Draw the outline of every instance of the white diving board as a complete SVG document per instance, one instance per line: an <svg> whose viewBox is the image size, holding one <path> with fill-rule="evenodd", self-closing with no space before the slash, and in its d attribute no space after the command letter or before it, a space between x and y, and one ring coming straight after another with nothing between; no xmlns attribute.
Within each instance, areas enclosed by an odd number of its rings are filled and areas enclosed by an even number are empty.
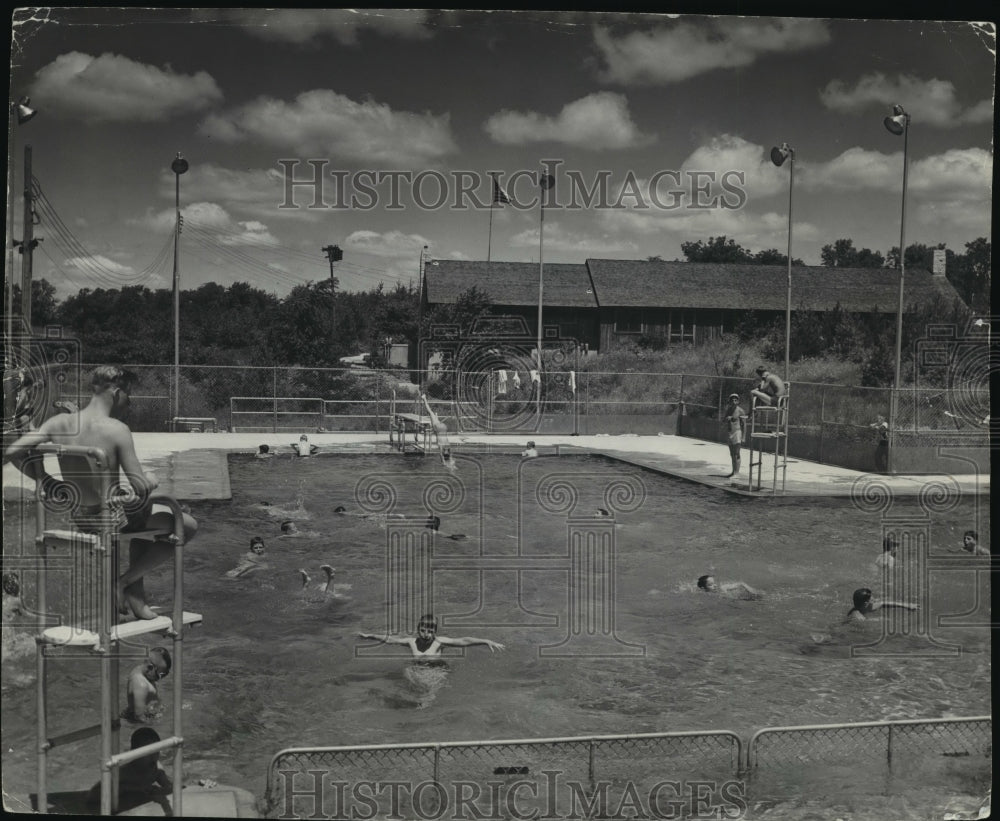
<svg viewBox="0 0 1000 821"><path fill-rule="evenodd" d="M96 647L101 644L99 634L87 628L70 625L60 625L44 630L38 640L41 643L58 646L83 646ZM165 633L173 629L173 620L164 614L153 619L139 619L122 623L113 627L111 631L111 641L118 641L149 633ZM182 615L182 623L186 626L202 623L203 618L201 614L184 611Z"/></svg>

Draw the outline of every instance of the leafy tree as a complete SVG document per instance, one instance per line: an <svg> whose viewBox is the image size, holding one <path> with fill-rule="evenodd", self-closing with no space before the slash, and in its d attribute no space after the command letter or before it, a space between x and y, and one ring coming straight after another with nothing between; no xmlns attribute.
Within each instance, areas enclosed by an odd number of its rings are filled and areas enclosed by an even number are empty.
<svg viewBox="0 0 1000 821"><path fill-rule="evenodd" d="M688 262L729 263L745 263L752 262L753 258L749 252L733 240L722 236L717 237L710 237L708 241L685 242L680 245L682 250Z"/></svg>
<svg viewBox="0 0 1000 821"><path fill-rule="evenodd" d="M821 250L821 260L823 265L827 267L873 268L884 267L885 259L880 252L867 249L856 249L852 239L844 238L836 240L832 245L825 245Z"/></svg>

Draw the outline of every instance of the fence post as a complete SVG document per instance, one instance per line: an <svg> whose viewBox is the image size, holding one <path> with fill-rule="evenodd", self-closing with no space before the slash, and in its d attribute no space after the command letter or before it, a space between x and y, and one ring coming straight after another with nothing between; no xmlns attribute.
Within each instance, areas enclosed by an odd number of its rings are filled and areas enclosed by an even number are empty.
<svg viewBox="0 0 1000 821"><path fill-rule="evenodd" d="M825 420L825 404L826 388L825 386L821 388L820 430L819 451L818 461L822 464L824 464L824 442Z"/></svg>
<svg viewBox="0 0 1000 821"><path fill-rule="evenodd" d="M272 432L277 433L277 368L275 365L272 369L272 388L273 410Z"/></svg>
<svg viewBox="0 0 1000 821"><path fill-rule="evenodd" d="M593 789L595 781L595 769L594 765L595 755L595 741L591 738L589 741L588 768L588 773L591 789Z"/></svg>
<svg viewBox="0 0 1000 821"><path fill-rule="evenodd" d="M887 766L891 768L892 760L892 749L893 735L894 725L890 724L888 728L887 755Z"/></svg>
<svg viewBox="0 0 1000 821"><path fill-rule="evenodd" d="M382 380L380 378L376 380L375 414L375 433L378 434L380 430L380 410L381 392Z"/></svg>
<svg viewBox="0 0 1000 821"><path fill-rule="evenodd" d="M684 400L684 386L685 374L681 374L681 378L677 408L676 435L680 436L683 435Z"/></svg>

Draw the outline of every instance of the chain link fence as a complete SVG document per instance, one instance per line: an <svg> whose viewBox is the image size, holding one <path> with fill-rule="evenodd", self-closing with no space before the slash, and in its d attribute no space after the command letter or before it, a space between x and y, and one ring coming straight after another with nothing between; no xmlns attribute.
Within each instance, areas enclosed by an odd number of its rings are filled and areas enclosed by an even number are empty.
<svg viewBox="0 0 1000 821"><path fill-rule="evenodd" d="M572 370L573 360L566 360L558 367L541 372L491 369L473 372L435 369L430 371L231 366L180 366L178 385L171 365L127 365L139 377L132 399L130 424L135 431L186 429L175 420L196 419L202 423L194 429L216 428L240 432L389 431L394 406L421 413L417 400L423 390L453 430L482 433L621 434L675 433L723 443L722 418L728 394L739 393L748 407L753 380L722 376L638 371L612 372ZM905 388L894 394L891 389L799 382L790 383L788 455L863 471L886 471L877 452L887 437L892 453L892 472L969 472L956 463L941 464L940 450L950 448L980 449L985 454L989 447L989 384L969 380L953 389ZM86 375L95 366L86 364L53 383L49 392L55 400L86 401ZM887 421L887 435L879 428L879 417ZM36 423L53 411L39 411Z"/></svg>
<svg viewBox="0 0 1000 821"><path fill-rule="evenodd" d="M765 728L753 735L747 745L747 794L756 802L776 803L806 799L839 805L884 799L888 796L925 796L920 800L947 801L949 796L982 797L988 793L992 775L992 724L990 716L930 720L890 721L816 726Z"/></svg>
<svg viewBox="0 0 1000 821"><path fill-rule="evenodd" d="M692 780L721 785L736 777L742 758L741 738L726 730L701 733L669 733L533 740L457 742L423 745L365 746L283 750L273 757L269 770L265 803L268 816L308 817L318 812L327 817L350 817L351 801L357 801L358 785L365 785L366 797L376 801L378 817L428 818L458 817L505 818L514 790L519 817L579 817L581 807L617 807L626 793L648 797L665 783ZM344 783L345 790L316 789L318 772L324 785ZM380 784L399 784L395 791L374 787Z"/></svg>
<svg viewBox="0 0 1000 821"><path fill-rule="evenodd" d="M427 818L623 817L614 812L626 805L654 817L703 817L710 807L717 817L741 817L749 807L769 807L781 801L802 805L822 801L834 806L907 793L916 785L946 799L949 794L983 797L991 784L992 718L980 717L768 728L757 731L746 746L734 731L660 733L551 739L285 749L274 755L268 771L264 813L269 817L353 817L363 803L368 817Z"/></svg>

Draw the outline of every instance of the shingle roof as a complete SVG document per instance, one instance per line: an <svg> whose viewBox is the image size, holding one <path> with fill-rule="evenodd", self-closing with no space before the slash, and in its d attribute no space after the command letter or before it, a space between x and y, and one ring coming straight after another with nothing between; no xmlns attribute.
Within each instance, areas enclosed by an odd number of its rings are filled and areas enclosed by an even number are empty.
<svg viewBox="0 0 1000 821"><path fill-rule="evenodd" d="M784 310L787 296L787 266L592 259L587 262L600 304L606 307L654 306L719 309ZM846 311L865 312L876 306L882 311L894 313L898 300L898 271L891 269L832 268L820 266L792 266L792 307L810 310L826 310L838 304ZM923 269L906 269L903 300L908 308L915 303L924 303L939 295L950 301L960 297L944 276L935 276Z"/></svg>
<svg viewBox="0 0 1000 821"><path fill-rule="evenodd" d="M454 303L459 295L474 286L489 295L496 304L537 306L539 267L537 263L441 260L430 260L425 267L425 277L428 299L431 304ZM596 308L596 303L586 264L545 263L543 267L543 305L553 306Z"/></svg>
<svg viewBox="0 0 1000 821"><path fill-rule="evenodd" d="M545 264L543 296L545 306L586 307L667 307L712 309L785 310L787 289L787 268L783 266L591 259L584 265L566 264ZM898 299L898 271L891 269L830 268L821 266L796 266L792 268L792 301L794 309L827 310L838 304L846 311L866 312L877 306L880 311L894 313ZM454 303L460 294L474 286L488 294L497 305L538 305L538 263L434 260L424 269L429 303ZM904 300L907 308L940 296L950 302L960 297L946 278L921 269L906 269Z"/></svg>

